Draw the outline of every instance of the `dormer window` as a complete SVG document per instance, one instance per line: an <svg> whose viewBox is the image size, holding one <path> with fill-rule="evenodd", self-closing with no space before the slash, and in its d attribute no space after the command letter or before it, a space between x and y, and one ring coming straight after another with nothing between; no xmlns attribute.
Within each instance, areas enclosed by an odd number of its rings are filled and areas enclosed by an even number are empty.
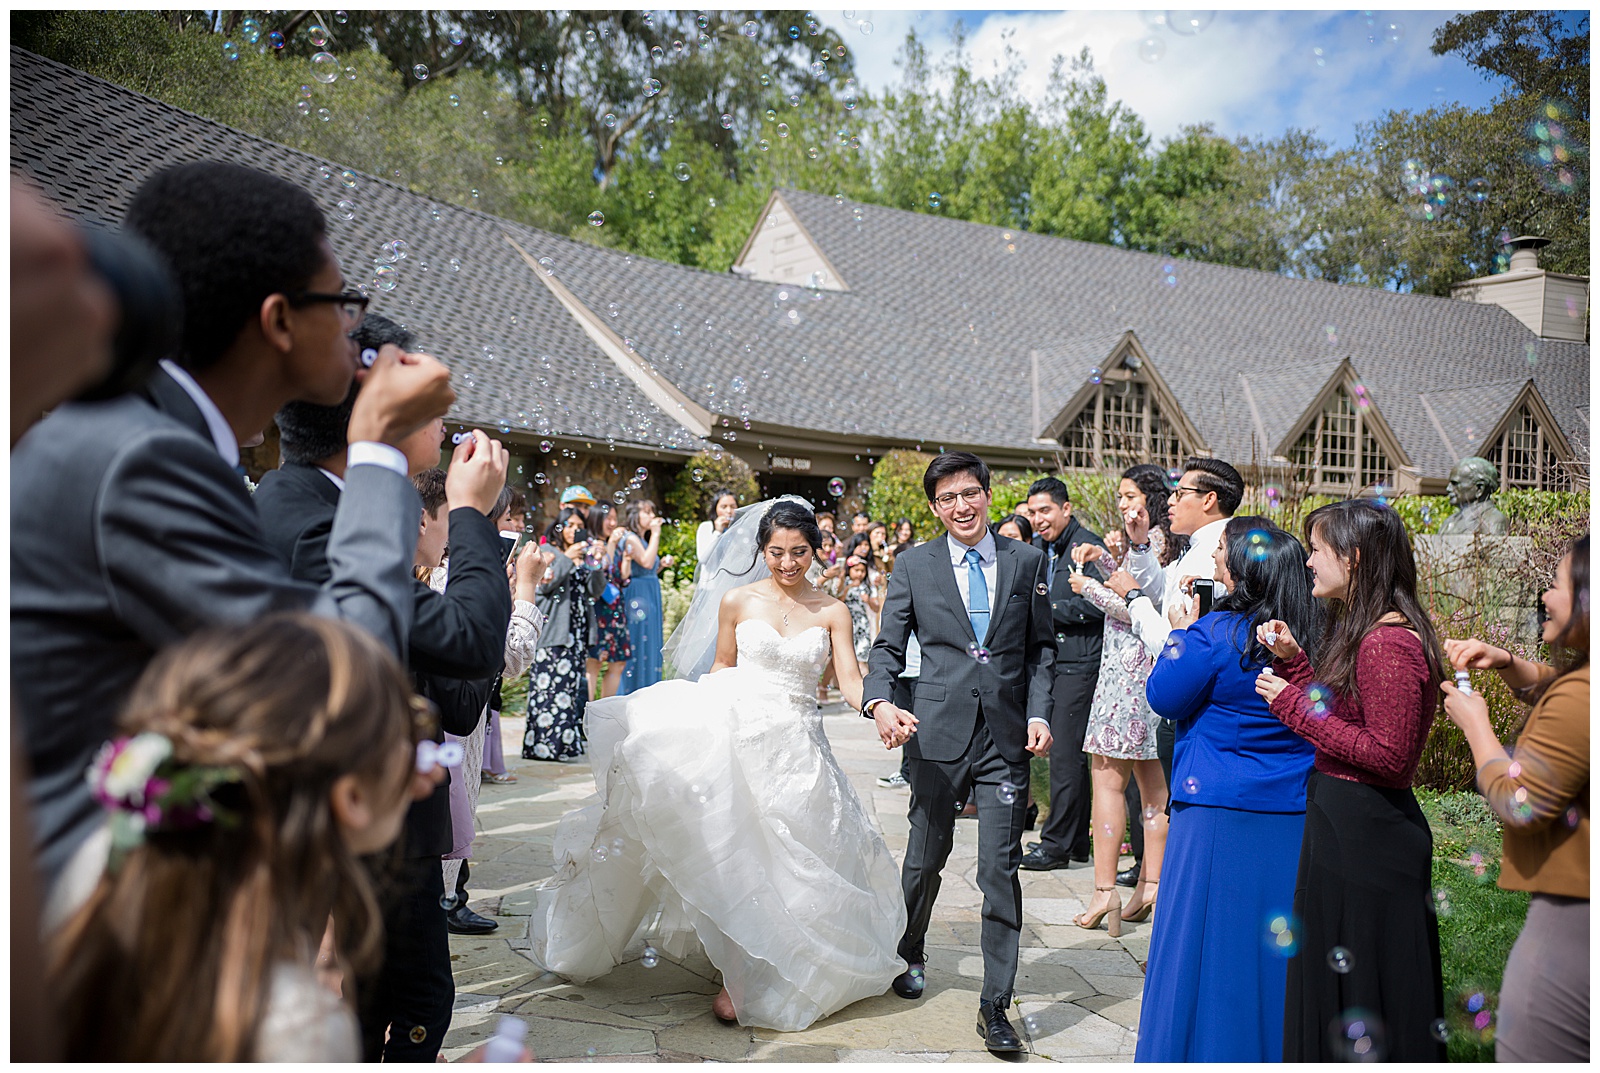
<svg viewBox="0 0 1600 1073"><path fill-rule="evenodd" d="M1120 469L1138 463L1153 463L1166 468L1177 468L1191 452L1181 441L1178 428L1164 416L1149 384L1144 381L1137 356L1130 356L1121 366L1105 374L1095 393L1061 435L1066 468L1080 470Z"/></svg>
<svg viewBox="0 0 1600 1073"><path fill-rule="evenodd" d="M1518 488L1567 491L1573 488L1573 477L1562 464L1543 428L1530 406L1525 403L1507 423L1504 429L1483 454L1500 471L1501 489Z"/></svg>
<svg viewBox="0 0 1600 1073"><path fill-rule="evenodd" d="M1352 495L1364 488L1393 481L1393 465L1365 417L1371 405L1364 388L1357 384L1339 386L1291 449L1290 458L1295 467L1297 480L1316 493Z"/></svg>

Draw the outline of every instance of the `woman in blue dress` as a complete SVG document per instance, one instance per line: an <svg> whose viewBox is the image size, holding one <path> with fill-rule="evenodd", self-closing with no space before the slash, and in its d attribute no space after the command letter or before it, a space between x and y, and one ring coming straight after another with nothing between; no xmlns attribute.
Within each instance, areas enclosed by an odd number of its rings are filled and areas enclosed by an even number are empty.
<svg viewBox="0 0 1600 1073"><path fill-rule="evenodd" d="M1163 869L1162 897L1151 936L1135 1059L1142 1062L1278 1062L1282 1054L1286 959L1294 953L1293 901L1313 748L1274 717L1255 690L1255 678L1272 659L1257 637L1257 626L1276 618L1290 624L1295 636L1320 636L1321 618L1300 542L1262 516L1231 518L1216 554L1215 579L1228 592L1209 614L1172 633L1147 682L1147 698L1155 713L1176 723L1170 822Z"/></svg>
<svg viewBox="0 0 1600 1073"><path fill-rule="evenodd" d="M632 656L625 668L616 695L626 695L659 682L662 676L663 610L659 569L672 564L672 557L659 557L659 544L662 521L652 500L632 500L625 507L623 525L629 534L622 543L624 569L628 579L623 591Z"/></svg>

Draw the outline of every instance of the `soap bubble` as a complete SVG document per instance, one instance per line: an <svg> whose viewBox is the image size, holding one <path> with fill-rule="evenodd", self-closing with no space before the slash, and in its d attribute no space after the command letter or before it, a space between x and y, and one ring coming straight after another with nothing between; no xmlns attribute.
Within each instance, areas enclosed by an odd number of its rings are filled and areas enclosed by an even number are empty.
<svg viewBox="0 0 1600 1073"><path fill-rule="evenodd" d="M464 43L465 37L464 33L458 29L452 29L448 35L448 39L453 46L459 47Z"/></svg>
<svg viewBox="0 0 1600 1073"><path fill-rule="evenodd" d="M326 45L328 38L328 32L324 27L319 24L314 23L309 26L307 31L309 39L314 46L321 48Z"/></svg>
<svg viewBox="0 0 1600 1073"><path fill-rule="evenodd" d="M735 120L732 115L728 113L723 113L720 117L720 124L723 129L731 129Z"/></svg>
<svg viewBox="0 0 1600 1073"><path fill-rule="evenodd" d="M255 44L260 40L261 32L259 23L254 18L246 18L240 26L240 35L248 44Z"/></svg>
<svg viewBox="0 0 1600 1073"><path fill-rule="evenodd" d="M1447 1023L1444 1019L1439 1018L1432 1021L1429 1029L1431 1037L1440 1042L1448 1042L1449 1035L1449 1031Z"/></svg>
<svg viewBox="0 0 1600 1073"><path fill-rule="evenodd" d="M846 490L846 483L842 478L834 477L828 483L827 488L830 495L836 498L843 496Z"/></svg>
<svg viewBox="0 0 1600 1073"><path fill-rule="evenodd" d="M223 55L225 60L230 62L239 60L239 52L237 46L231 42L223 42L222 49Z"/></svg>
<svg viewBox="0 0 1600 1073"><path fill-rule="evenodd" d="M424 64L419 63L413 66L412 71L413 76L419 81L426 81L430 76L429 68Z"/></svg>
<svg viewBox="0 0 1600 1073"><path fill-rule="evenodd" d="M780 138L787 138L789 135L789 126L785 123L781 122L777 124L776 131Z"/></svg>
<svg viewBox="0 0 1600 1073"><path fill-rule="evenodd" d="M1386 1049L1383 1028L1378 1018L1370 1012L1359 1008L1352 1008L1345 1011L1330 1028L1330 1043L1335 1054L1344 1061L1359 1062L1377 1062L1384 1060Z"/></svg>
<svg viewBox="0 0 1600 1073"><path fill-rule="evenodd" d="M1271 536L1266 530L1255 529L1249 532L1247 539L1247 554L1252 561L1259 562L1265 561L1270 555Z"/></svg>
<svg viewBox="0 0 1600 1073"><path fill-rule="evenodd" d="M685 182L689 180L691 176L691 172L687 163L681 162L674 167L674 175L677 180L681 182Z"/></svg>
<svg viewBox="0 0 1600 1073"><path fill-rule="evenodd" d="M357 177L355 173L348 169L340 171L340 180L342 185L347 188L352 189L357 185Z"/></svg>
<svg viewBox="0 0 1600 1073"><path fill-rule="evenodd" d="M991 660L991 654L988 649L979 645L974 657L980 665L987 665Z"/></svg>
<svg viewBox="0 0 1600 1073"><path fill-rule="evenodd" d="M275 50L282 50L286 44L286 39L280 31L274 30L267 35L269 45Z"/></svg>
<svg viewBox="0 0 1600 1073"><path fill-rule="evenodd" d="M1211 23L1215 15L1215 11L1167 11L1168 24L1174 33L1188 36L1203 32Z"/></svg>
<svg viewBox="0 0 1600 1073"><path fill-rule="evenodd" d="M595 862L605 862L609 856L609 851L608 847L602 844L597 844L592 851L592 857Z"/></svg>
<svg viewBox="0 0 1600 1073"><path fill-rule="evenodd" d="M539 441L539 450L543 453L548 453L553 449L553 445L551 441L547 439Z"/></svg>
<svg viewBox="0 0 1600 1073"><path fill-rule="evenodd" d="M928 201L930 208L937 209L941 207L942 201L942 195L938 192L931 192L928 196Z"/></svg>
<svg viewBox="0 0 1600 1073"><path fill-rule="evenodd" d="M602 124L609 129L614 129L617 125L618 121L617 117L614 113L608 112L602 116Z"/></svg>
<svg viewBox="0 0 1600 1073"><path fill-rule="evenodd" d="M1045 582L1041 582L1036 585L1036 592L1038 595L1048 597L1049 593L1049 587Z"/></svg>
<svg viewBox="0 0 1600 1073"><path fill-rule="evenodd" d="M1475 178L1468 181L1465 186L1468 199L1475 204L1481 204L1489 198L1490 184L1486 178Z"/></svg>
<svg viewBox="0 0 1600 1073"><path fill-rule="evenodd" d="M649 99L659 94L662 90L662 83L657 79L652 77L647 80L644 87L644 96Z"/></svg>
<svg viewBox="0 0 1600 1073"><path fill-rule="evenodd" d="M552 258L548 256L543 256L538 259L537 263L547 276L553 276L555 273L555 264Z"/></svg>
<svg viewBox="0 0 1600 1073"><path fill-rule="evenodd" d="M451 107L459 107L461 103L459 95L453 93L449 95L448 100Z"/></svg>
<svg viewBox="0 0 1600 1073"><path fill-rule="evenodd" d="M1320 47L1313 47L1312 52L1314 62L1317 67L1326 67L1326 57L1324 49Z"/></svg>
<svg viewBox="0 0 1600 1073"><path fill-rule="evenodd" d="M742 30L745 37L752 39L756 37L759 30L758 24L754 20L743 23Z"/></svg>
<svg viewBox="0 0 1600 1073"><path fill-rule="evenodd" d="M698 484L704 480L704 471L697 467L691 470L691 479Z"/></svg>
<svg viewBox="0 0 1600 1073"><path fill-rule="evenodd" d="M308 100L301 100L296 103L296 109L300 115L309 115L311 110L311 106Z"/></svg>
<svg viewBox="0 0 1600 1073"><path fill-rule="evenodd" d="M644 950L641 959L641 965L648 969L656 967L659 961L659 955L655 948L647 945Z"/></svg>
<svg viewBox="0 0 1600 1073"><path fill-rule="evenodd" d="M1298 948L1299 919L1291 912L1270 913L1266 921L1263 933L1263 940L1268 949L1281 958L1293 957Z"/></svg>
<svg viewBox="0 0 1600 1073"><path fill-rule="evenodd" d="M331 112L327 107L319 107L316 113L318 119L323 122L330 122L332 117Z"/></svg>
<svg viewBox="0 0 1600 1073"><path fill-rule="evenodd" d="M348 15L346 11L340 10L334 12L334 18L336 22L342 25L346 24L348 21Z"/></svg>
<svg viewBox="0 0 1600 1073"><path fill-rule="evenodd" d="M1161 278L1161 282L1168 287L1174 287L1178 284L1175 265L1171 262L1164 262L1160 268Z"/></svg>
<svg viewBox="0 0 1600 1073"><path fill-rule="evenodd" d="M440 907L447 912L452 912L461 904L461 900L454 891L449 891L442 895L439 900Z"/></svg>
<svg viewBox="0 0 1600 1073"><path fill-rule="evenodd" d="M341 200L336 204L337 215L342 219L348 221L353 220L355 211L355 207L354 203L348 200Z"/></svg>
<svg viewBox="0 0 1600 1073"><path fill-rule="evenodd" d="M1185 792L1190 795L1198 794L1201 788L1199 780L1193 776L1189 776L1184 779L1181 785Z"/></svg>
<svg viewBox="0 0 1600 1073"><path fill-rule="evenodd" d="M598 227L604 224L605 220L603 212L596 210L590 213L587 218L588 222L591 226Z"/></svg>
<svg viewBox="0 0 1600 1073"><path fill-rule="evenodd" d="M340 64L336 57L327 52L318 52L311 57L312 76L319 82L325 84L331 84L337 81L340 73Z"/></svg>
<svg viewBox="0 0 1600 1073"><path fill-rule="evenodd" d="M1327 963L1332 970L1340 975L1348 974L1353 966L1353 958L1349 950L1341 946L1335 946L1328 952Z"/></svg>
<svg viewBox="0 0 1600 1073"><path fill-rule="evenodd" d="M1139 56L1142 61L1153 64L1160 61L1166 53L1166 46L1163 40L1154 36L1149 36L1140 41L1138 46Z"/></svg>
<svg viewBox="0 0 1600 1073"><path fill-rule="evenodd" d="M860 32L864 35L870 35L873 31L873 24L869 21L863 20L860 24Z"/></svg>
<svg viewBox="0 0 1600 1073"><path fill-rule="evenodd" d="M1313 717L1319 719L1327 715L1332 701L1332 691L1325 686L1314 682L1307 688L1306 695L1311 707L1311 713Z"/></svg>
<svg viewBox="0 0 1600 1073"><path fill-rule="evenodd" d="M1181 659L1186 649L1186 643L1182 635L1174 631L1168 638L1161 653L1162 658L1173 660Z"/></svg>
<svg viewBox="0 0 1600 1073"><path fill-rule="evenodd" d="M997 788L997 797L1003 804L1010 805L1015 803L1018 798L1018 790L1016 786L1007 781L1002 781Z"/></svg>

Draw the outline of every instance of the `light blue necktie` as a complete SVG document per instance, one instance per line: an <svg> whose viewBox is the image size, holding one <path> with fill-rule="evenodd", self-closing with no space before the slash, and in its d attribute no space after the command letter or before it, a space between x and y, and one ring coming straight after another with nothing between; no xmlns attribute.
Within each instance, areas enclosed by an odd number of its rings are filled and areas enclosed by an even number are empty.
<svg viewBox="0 0 1600 1073"><path fill-rule="evenodd" d="M981 559L979 552L975 549L968 549L965 558L968 565L969 597L969 618L977 641L981 642L986 638L990 617L990 609L989 596L985 579L980 567Z"/></svg>

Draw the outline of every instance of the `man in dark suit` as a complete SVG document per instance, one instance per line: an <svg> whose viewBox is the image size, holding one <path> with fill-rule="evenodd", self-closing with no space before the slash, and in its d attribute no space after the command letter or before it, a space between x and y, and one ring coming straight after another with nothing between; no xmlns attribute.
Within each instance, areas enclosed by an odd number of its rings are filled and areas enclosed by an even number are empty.
<svg viewBox="0 0 1600 1073"><path fill-rule="evenodd" d="M501 445L476 432L472 444L461 444L437 496L451 505L447 524L452 566L444 594L414 581L415 615L407 658L417 690L437 705L442 729L465 737L475 728L501 664L511 604L499 538L490 517L503 488L508 457ZM384 899L385 957L376 977L358 982L363 1048L367 1060L433 1062L449 1026L454 997L440 857L453 847L447 783L410 807L402 835L401 862ZM285 466L264 476L255 498L270 543L299 579L314 581L330 573L325 542L340 499L347 416L359 397L358 389L337 408L292 402L276 414ZM438 461L443 425L434 421L399 445L414 476L433 468ZM354 335L358 347L410 346L410 334L385 317L369 315ZM434 516L440 503L423 501L424 517Z"/></svg>
<svg viewBox="0 0 1600 1073"><path fill-rule="evenodd" d="M1029 754L1044 755L1051 747L1050 716L1055 642L1045 584L1045 558L1036 548L989 533L990 477L986 465L975 455L959 452L936 456L924 476L930 507L947 528L947 538L932 540L898 555L882 609L880 633L870 653L862 713L874 719L886 748L904 745L910 764L910 835L902 876L909 920L898 951L909 967L892 985L896 993L911 1000L923 994L926 936L942 869L952 848L956 801L977 802L979 841L977 882L984 895L980 941L985 965L977 1029L991 1052L1017 1052L1024 1048L1007 1018L1019 957L1021 890L1017 874L1025 812ZM921 670L913 690L913 712L891 703L913 631L921 646Z"/></svg>
<svg viewBox="0 0 1600 1073"><path fill-rule="evenodd" d="M1019 866L1027 870L1048 870L1090 861L1090 823L1092 790L1087 757L1082 750L1086 734L1088 717L1099 674L1105 613L1072 590L1070 579L1074 571L1070 549L1081 543L1104 548L1101 538L1074 518L1066 485L1056 477L1044 477L1031 484L1027 501L1034 527L1035 545L1045 552L1053 623L1057 644L1051 721L1053 740L1049 761L1050 809L1039 842L1033 843ZM1091 563L1082 570L1097 580L1103 580L1098 568Z"/></svg>
<svg viewBox="0 0 1600 1073"><path fill-rule="evenodd" d="M12 458L12 688L24 721L41 867L53 883L80 851L82 872L52 907L58 914L97 877L105 849L103 811L91 796L83 774L111 730L124 697L158 651L200 630L248 622L274 610L306 609L355 621L403 654L412 621L411 569L420 509L394 444L446 410L454 397L442 364L388 347L365 374L347 334L364 313L365 296L347 290L315 200L300 187L249 168L206 161L170 169L148 179L133 198L125 223L168 259L182 292L185 312L181 348L141 392L101 402L64 404L25 436ZM329 534L330 577L319 587L294 580L264 543L254 506L237 472L238 443L264 428L277 408L294 398L336 404L360 372L366 386L352 416L347 491Z"/></svg>

